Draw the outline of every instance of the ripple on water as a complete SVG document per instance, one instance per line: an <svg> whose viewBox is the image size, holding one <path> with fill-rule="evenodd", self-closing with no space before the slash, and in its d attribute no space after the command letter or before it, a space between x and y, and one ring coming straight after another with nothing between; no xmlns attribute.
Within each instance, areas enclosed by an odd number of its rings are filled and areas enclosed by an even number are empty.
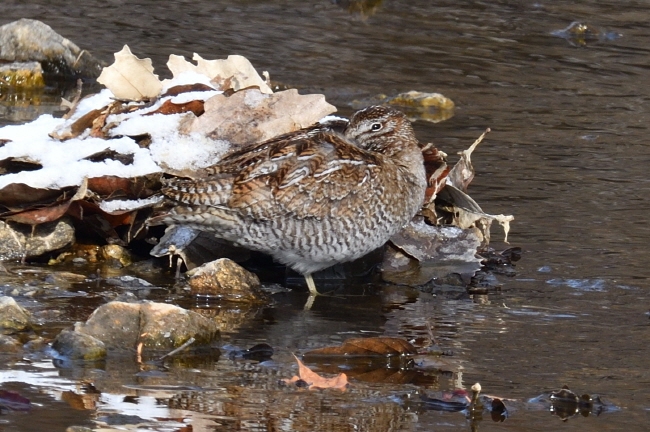
<svg viewBox="0 0 650 432"><path fill-rule="evenodd" d="M567 286L574 289L581 291L590 292L606 292L606 281L602 279L551 279L547 281L548 284L556 286Z"/></svg>

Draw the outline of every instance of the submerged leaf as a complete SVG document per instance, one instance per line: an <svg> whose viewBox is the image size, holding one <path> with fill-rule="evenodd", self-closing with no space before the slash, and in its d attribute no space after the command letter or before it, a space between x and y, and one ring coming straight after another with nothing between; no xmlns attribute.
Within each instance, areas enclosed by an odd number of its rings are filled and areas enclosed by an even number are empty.
<svg viewBox="0 0 650 432"><path fill-rule="evenodd" d="M345 390L348 384L346 373L342 373L332 378L325 378L314 372L306 366L294 355L295 358L298 364L299 369L298 376L295 376L290 379L283 381L286 383L295 383L302 381L307 384L309 390L318 388L325 389L332 388L334 389Z"/></svg>
<svg viewBox="0 0 650 432"><path fill-rule="evenodd" d="M407 355L412 355L417 353L416 348L406 340L400 338L388 337L372 337L370 338L355 338L346 340L342 345L317 349L305 353L305 356L342 356L349 357L353 356L362 357L385 357Z"/></svg>

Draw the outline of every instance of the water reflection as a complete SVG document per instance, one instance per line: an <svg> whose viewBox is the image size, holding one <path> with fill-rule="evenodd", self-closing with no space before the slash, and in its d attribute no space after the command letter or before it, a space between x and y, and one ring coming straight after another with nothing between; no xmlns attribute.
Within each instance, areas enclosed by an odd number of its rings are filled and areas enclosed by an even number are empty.
<svg viewBox="0 0 650 432"><path fill-rule="evenodd" d="M71 9L68 2L37 1L3 3L3 22L25 17L40 19L107 62L126 42L137 55L150 56L161 76L169 53L215 57L237 52L248 57L260 70L268 70L274 80L312 92L322 92L347 115L354 101L412 90L442 93L456 103L455 117L437 124L418 122L415 127L422 140L431 141L451 155L467 147L487 126L493 131L473 157L478 173L469 191L488 213L514 213L510 241L524 250L515 278L502 278L503 292L472 300L463 293L424 295L387 287L378 294L326 300L306 314L300 294L280 296L276 304L227 336L229 343L245 348L264 341L283 353L273 359L289 368L291 351L333 344L351 335L388 334L423 340L431 327L439 345L452 354L433 388L450 389L479 382L492 393L522 401L565 384L592 394L603 394L626 410L598 417L572 418L563 429L643 430L650 421L648 359L647 281L650 276L647 219L648 103L650 6L644 3L598 2L520 2L384 1L363 15L327 1L178 1L86 2ZM403 409L390 392L414 390L382 384L355 386L348 394L301 393L275 387L276 379L288 372L276 366L240 365L223 358L200 373L178 366L168 381L186 385L209 383L215 391L162 396L173 409L188 409L199 418L222 424L224 429L266 430L268 424L283 430L348 429L385 430L460 430L470 428L463 415ZM624 36L578 47L550 34L576 21ZM121 367L84 375L106 394L125 396L123 384L134 381L138 369ZM503 424L512 430L548 429L550 413L519 408ZM73 424L69 409L60 411L62 398L56 394L43 403L47 420L63 426ZM36 386L48 387L49 371L31 374ZM10 381L28 382L24 375L3 376L3 387ZM75 298L57 300L73 314ZM13 362L2 372L10 375L21 368ZM142 395L142 407L161 405ZM21 427L35 427L13 417L8 421ZM491 422L481 422L482 431L497 429ZM74 376L65 384L74 388L82 377ZM90 413L78 417L77 425L86 422Z"/></svg>

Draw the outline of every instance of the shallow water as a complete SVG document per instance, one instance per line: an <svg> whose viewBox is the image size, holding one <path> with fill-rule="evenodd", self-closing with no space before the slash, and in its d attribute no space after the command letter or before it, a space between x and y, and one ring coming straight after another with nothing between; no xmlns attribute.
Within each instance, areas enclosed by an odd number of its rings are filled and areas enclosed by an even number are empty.
<svg viewBox="0 0 650 432"><path fill-rule="evenodd" d="M39 19L107 62L126 43L140 57L151 57L160 74L170 53L217 58L233 53L246 55L259 70L268 70L273 79L308 92L321 92L346 115L356 100L411 90L442 92L457 104L454 118L438 124L416 122L417 135L453 156L467 147L487 127L493 129L472 158L478 173L468 192L489 212L516 215L509 240L525 251L514 278L501 277L502 293L470 300L457 291L434 297L388 286L362 297L318 299L312 312L301 311L304 293L278 295L276 307L251 312L225 335L224 343L244 348L263 341L277 349L273 364L243 366L224 357L207 364L173 364L164 376L137 376L137 367L107 364L104 369L56 370L49 361L11 362L1 371L2 389L15 390L39 404L32 416L22 413L0 416L0 430L44 430L34 417L61 430L72 424L92 424L90 419L110 413L172 419L186 418L196 430L453 430L477 428L484 430L646 430L650 420L650 333L648 284L650 255L646 246L650 228L646 221L650 147L646 146L650 73L650 2L510 2L386 1L361 14L327 1L90 1L77 5L48 1L3 1L1 24L24 17ZM402 384L357 382L345 395L329 392L300 393L277 386L277 379L291 376L291 354L361 335L424 336L428 320L442 349L453 351L441 373L428 373ZM442 413L398 403L404 393L470 387L480 381L485 392L522 402L566 384L578 393L597 394L619 410L585 418L576 416L564 424L545 409L517 405L505 423L495 423L487 418L473 425L460 413ZM20 301L37 312L52 307L72 312L51 321L62 327L90 310L87 300L62 296L49 302ZM576 21L622 36L588 41L585 45L550 35ZM62 388L91 397L82 384L90 382L100 391L96 403L81 409L62 396ZM171 389L154 394L143 385L201 386L202 391ZM157 430L178 430L181 425L159 421ZM493 230L494 248L504 247L497 229ZM104 301L98 294L92 305Z"/></svg>

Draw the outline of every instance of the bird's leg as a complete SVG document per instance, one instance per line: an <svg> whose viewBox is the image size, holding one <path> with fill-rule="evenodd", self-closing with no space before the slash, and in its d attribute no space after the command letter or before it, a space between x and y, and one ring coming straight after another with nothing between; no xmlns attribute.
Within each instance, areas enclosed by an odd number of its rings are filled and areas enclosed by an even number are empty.
<svg viewBox="0 0 650 432"><path fill-rule="evenodd" d="M316 288L314 281L311 274L309 273L304 275L305 278L307 283L308 289L309 287L310 296L316 296L320 295Z"/></svg>

